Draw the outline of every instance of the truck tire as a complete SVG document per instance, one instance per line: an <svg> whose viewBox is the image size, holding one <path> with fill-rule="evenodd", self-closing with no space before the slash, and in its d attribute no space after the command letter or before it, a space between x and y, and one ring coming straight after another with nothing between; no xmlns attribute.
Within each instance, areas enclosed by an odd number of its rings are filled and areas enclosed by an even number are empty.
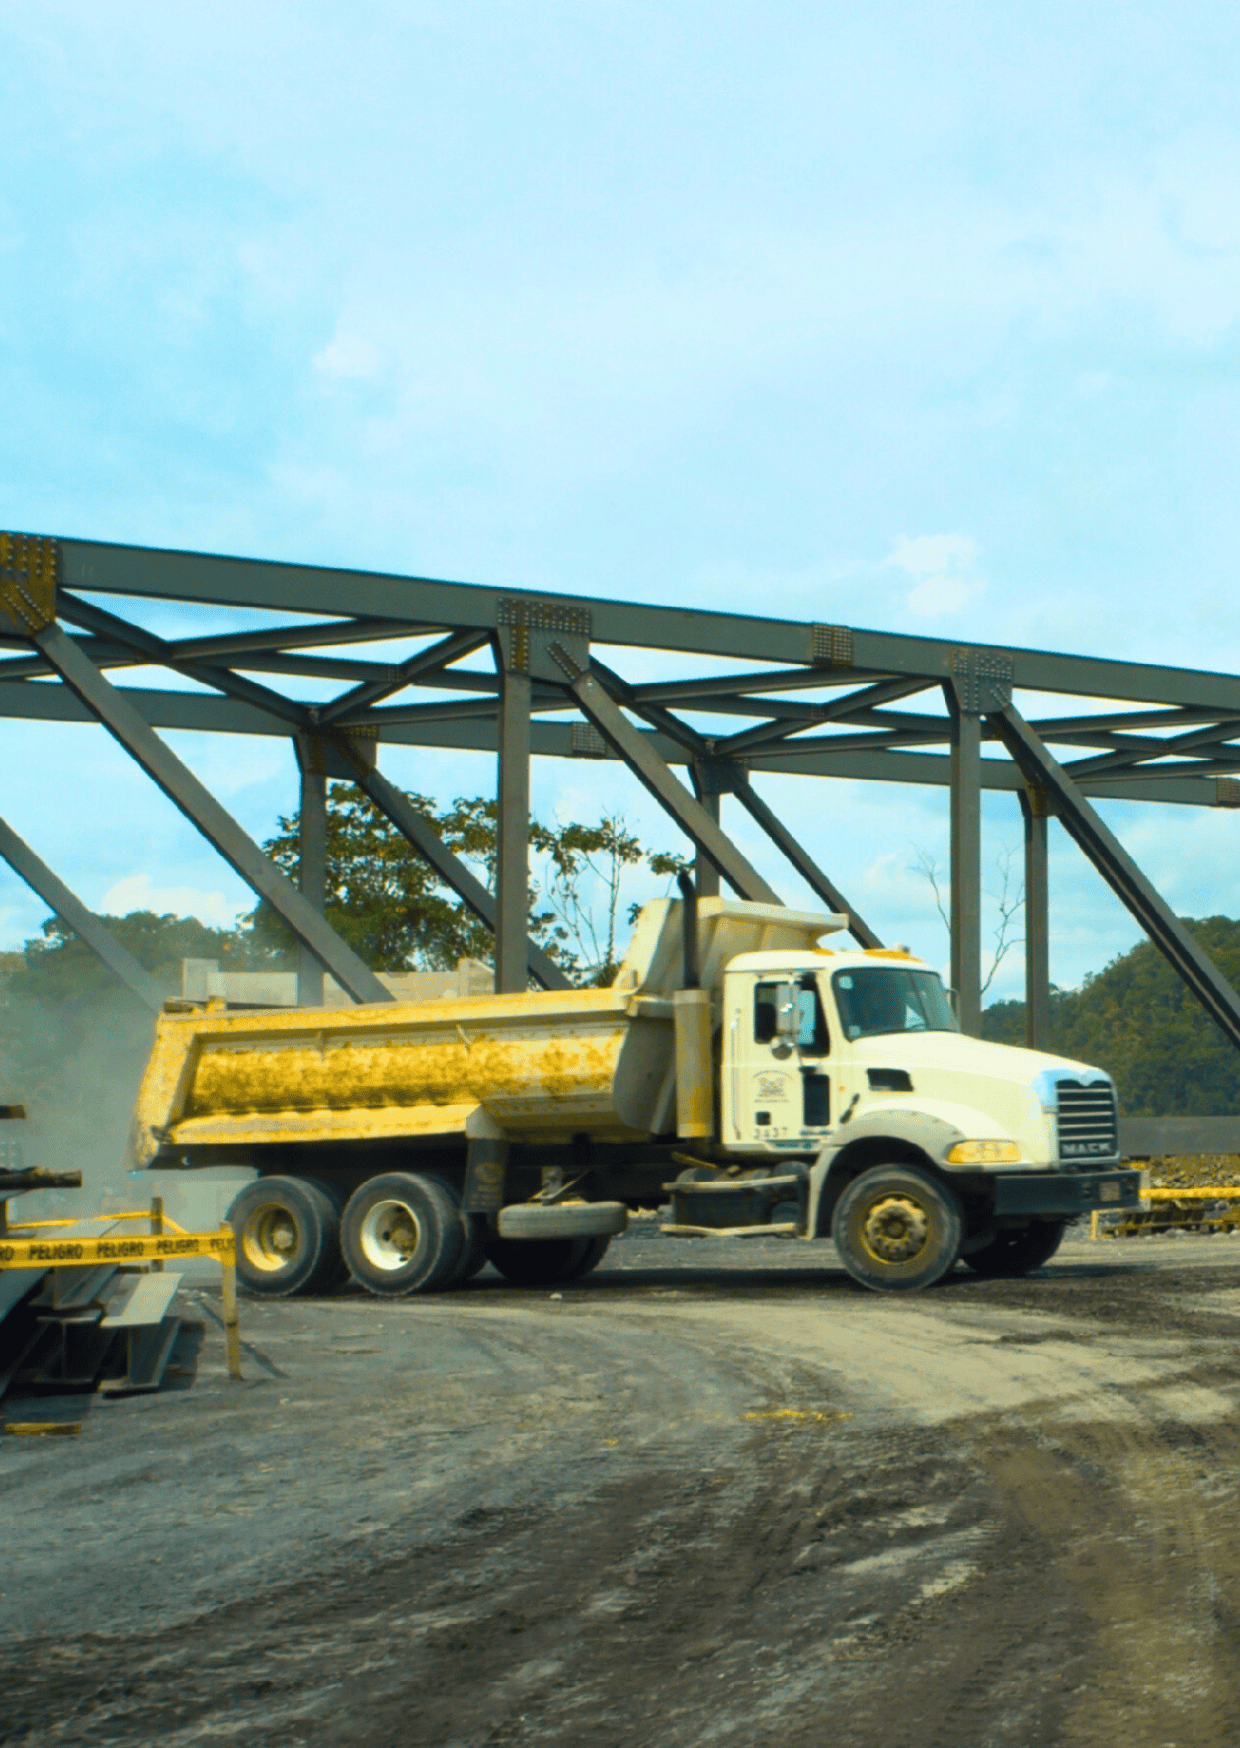
<svg viewBox="0 0 1240 1748"><path fill-rule="evenodd" d="M431 1175L395 1172L374 1177L360 1186L347 1203L341 1225L341 1248L353 1278L368 1291L379 1296L401 1296L439 1290L450 1282L465 1249L466 1231L459 1204L447 1185Z"/></svg>
<svg viewBox="0 0 1240 1748"><path fill-rule="evenodd" d="M546 1241L562 1239L608 1237L622 1232L627 1228L628 1208L620 1202L572 1202L548 1204L530 1203L510 1205L501 1209L498 1218L498 1232L501 1239Z"/></svg>
<svg viewBox="0 0 1240 1748"><path fill-rule="evenodd" d="M578 1241L582 1251L562 1279L571 1280L583 1278L597 1268L607 1253L611 1240L609 1235Z"/></svg>
<svg viewBox="0 0 1240 1748"><path fill-rule="evenodd" d="M533 1288L560 1284L576 1278L593 1266L587 1259L594 1240L565 1238L528 1240L492 1238L487 1245L487 1258L502 1276L513 1285Z"/></svg>
<svg viewBox="0 0 1240 1748"><path fill-rule="evenodd" d="M968 1267L980 1276L991 1278L1024 1276L1050 1260L1059 1248L1066 1228L1066 1221L1036 1221L1019 1228L1000 1231L990 1243L963 1258Z"/></svg>
<svg viewBox="0 0 1240 1748"><path fill-rule="evenodd" d="M236 1236L238 1282L251 1294L265 1298L326 1292L341 1282L343 1273L340 1245L340 1208L338 1198L315 1181L269 1176L246 1186L231 1204L226 1217Z"/></svg>
<svg viewBox="0 0 1240 1748"><path fill-rule="evenodd" d="M959 1256L963 1235L963 1218L955 1195L928 1172L914 1165L877 1166L860 1174L842 1193L833 1216L832 1235L846 1270L862 1285L877 1291L912 1291L927 1287L949 1272Z"/></svg>
<svg viewBox="0 0 1240 1748"><path fill-rule="evenodd" d="M465 1235L461 1256L451 1276L444 1284L448 1287L456 1287L464 1285L485 1267L487 1260L488 1225L485 1215L462 1213L460 1217L464 1225Z"/></svg>

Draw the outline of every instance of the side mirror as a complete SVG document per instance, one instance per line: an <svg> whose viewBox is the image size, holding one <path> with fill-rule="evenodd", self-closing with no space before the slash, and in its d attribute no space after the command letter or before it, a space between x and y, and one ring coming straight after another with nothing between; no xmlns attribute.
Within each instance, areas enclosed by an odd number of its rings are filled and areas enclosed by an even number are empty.
<svg viewBox="0 0 1240 1748"><path fill-rule="evenodd" d="M800 1035L801 1025L799 986L791 982L782 982L776 986L775 1012L776 1016L775 1032L779 1039L794 1040Z"/></svg>

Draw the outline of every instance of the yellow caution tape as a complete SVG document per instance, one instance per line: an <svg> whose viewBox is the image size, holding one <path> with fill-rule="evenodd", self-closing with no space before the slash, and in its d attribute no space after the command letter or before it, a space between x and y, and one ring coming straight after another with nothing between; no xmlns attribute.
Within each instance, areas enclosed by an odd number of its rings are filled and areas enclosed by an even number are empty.
<svg viewBox="0 0 1240 1748"><path fill-rule="evenodd" d="M1240 1199L1240 1186L1208 1186L1187 1188L1165 1187L1152 1187L1142 1192L1142 1199L1153 1201L1214 1200L1233 1200Z"/></svg>
<svg viewBox="0 0 1240 1748"><path fill-rule="evenodd" d="M7 1236L0 1239L0 1270L116 1264L148 1260L207 1257L227 1266L236 1266L235 1234L228 1228L208 1233L200 1233L84 1238L46 1238L20 1239Z"/></svg>

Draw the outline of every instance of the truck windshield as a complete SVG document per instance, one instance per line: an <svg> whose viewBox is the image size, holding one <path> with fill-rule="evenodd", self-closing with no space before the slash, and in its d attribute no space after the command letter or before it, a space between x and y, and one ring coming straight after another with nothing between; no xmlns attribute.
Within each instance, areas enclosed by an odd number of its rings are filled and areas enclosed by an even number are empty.
<svg viewBox="0 0 1240 1748"><path fill-rule="evenodd" d="M835 973L832 983L844 1032L849 1039L911 1031L958 1031L958 1025L940 978L931 971L913 971L892 967L869 967Z"/></svg>

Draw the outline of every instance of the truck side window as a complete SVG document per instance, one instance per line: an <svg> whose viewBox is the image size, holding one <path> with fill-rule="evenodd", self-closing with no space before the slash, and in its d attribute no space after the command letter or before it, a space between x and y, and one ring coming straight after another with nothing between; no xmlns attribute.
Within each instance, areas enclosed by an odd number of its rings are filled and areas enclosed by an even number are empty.
<svg viewBox="0 0 1240 1748"><path fill-rule="evenodd" d="M817 981L812 973L799 979L798 995L800 1024L796 1043L803 1055L822 1056L829 1052L829 1038L823 1006L818 993ZM769 1043L776 1037L776 1018L781 984L776 982L760 982L755 986L754 1003L754 1037L756 1042Z"/></svg>
<svg viewBox="0 0 1240 1748"><path fill-rule="evenodd" d="M770 1043L776 1037L778 994L779 985L774 982L760 982L755 986L754 999L754 1037L756 1042Z"/></svg>
<svg viewBox="0 0 1240 1748"><path fill-rule="evenodd" d="M817 979L812 973L801 977L799 992L800 1014L800 1029L797 1042L803 1056L823 1056L829 1053L829 1035L823 1006L818 990Z"/></svg>

